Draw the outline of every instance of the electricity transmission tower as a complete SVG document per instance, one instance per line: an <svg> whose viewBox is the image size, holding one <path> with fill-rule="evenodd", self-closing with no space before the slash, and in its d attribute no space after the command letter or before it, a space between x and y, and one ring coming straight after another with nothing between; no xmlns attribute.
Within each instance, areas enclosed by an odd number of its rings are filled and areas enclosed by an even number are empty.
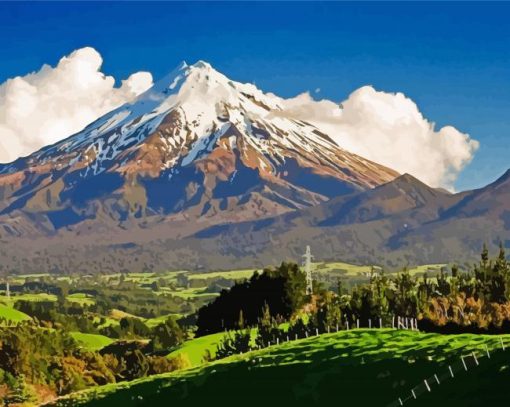
<svg viewBox="0 0 510 407"><path fill-rule="evenodd" d="M306 281L306 294L310 296L313 292L312 272L311 267L312 269L312 260L313 256L311 255L310 246L307 245L305 254L303 255L304 259L303 264L305 269Z"/></svg>
<svg viewBox="0 0 510 407"><path fill-rule="evenodd" d="M10 300L10 286L9 279L8 275L6 275L5 280L5 294L8 300L9 298Z"/></svg>

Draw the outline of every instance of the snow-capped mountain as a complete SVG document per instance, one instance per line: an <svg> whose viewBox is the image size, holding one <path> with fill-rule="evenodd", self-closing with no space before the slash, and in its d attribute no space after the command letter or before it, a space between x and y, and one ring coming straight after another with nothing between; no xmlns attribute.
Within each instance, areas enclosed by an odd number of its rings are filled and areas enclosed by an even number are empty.
<svg viewBox="0 0 510 407"><path fill-rule="evenodd" d="M175 217L179 214L189 221L193 219L217 223L265 217L317 204L339 195L354 191L369 189L391 180L398 175L395 171L343 150L327 135L308 123L286 117L280 98L260 91L253 85L234 82L215 70L204 61L189 66L184 63L131 103L122 106L100 118L75 135L12 163L0 166L1 235L54 234L61 229L78 228L85 222L89 233L94 234L94 224L128 227L141 222L161 222L163 217Z"/></svg>
<svg viewBox="0 0 510 407"><path fill-rule="evenodd" d="M133 101L103 116L77 134L0 168L0 272L96 272L130 270L158 270L172 268L241 268L273 264L285 259L299 259L305 245L311 245L315 258L400 266L406 262L433 263L473 259L484 241L495 245L510 240L509 173L481 190L452 194L429 187L409 175L398 176L396 172L344 150L311 124L286 115L284 99L262 92L252 85L231 81L205 62L189 66L183 64Z"/></svg>

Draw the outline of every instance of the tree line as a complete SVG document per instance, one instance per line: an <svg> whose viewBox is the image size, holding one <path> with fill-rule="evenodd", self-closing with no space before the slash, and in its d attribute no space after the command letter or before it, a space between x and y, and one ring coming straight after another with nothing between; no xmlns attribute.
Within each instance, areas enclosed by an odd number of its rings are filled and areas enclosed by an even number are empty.
<svg viewBox="0 0 510 407"><path fill-rule="evenodd" d="M461 270L455 265L443 269L433 278L426 271L421 277L413 277L406 269L393 276L373 271L368 282L347 290L339 280L337 292L324 289L315 283L313 296L304 295L304 273L288 274L287 270L300 270L296 264L284 263L278 268L269 270L262 286L258 284L259 274L252 280L237 284L229 291L224 291L218 299L207 306L207 312L199 309L197 325L201 333L219 332L226 329L237 329L236 333L228 331L217 349L217 358L288 340L358 326L362 327L391 326L396 317L417 319L419 329L423 331L445 333L510 333L510 267L502 244L496 258L490 259L488 250L484 244L479 261L467 270ZM277 299L279 295L284 301L286 308ZM226 308L228 312L221 312Z"/></svg>

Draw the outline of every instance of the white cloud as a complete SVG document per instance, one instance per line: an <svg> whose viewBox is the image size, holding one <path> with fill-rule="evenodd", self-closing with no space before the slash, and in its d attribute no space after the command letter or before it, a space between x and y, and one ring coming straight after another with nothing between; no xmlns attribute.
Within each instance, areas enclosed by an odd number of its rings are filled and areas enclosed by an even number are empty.
<svg viewBox="0 0 510 407"><path fill-rule="evenodd" d="M122 81L121 87L115 87L115 79L111 76L106 76L100 71L103 60L100 54L92 48L86 47L75 51L68 56L62 58L56 67L45 65L37 72L8 80L0 85L0 162L9 162L20 156L28 155L39 148L77 132L102 115L128 101L149 88L152 84L152 75L147 72L139 72Z"/></svg>
<svg viewBox="0 0 510 407"><path fill-rule="evenodd" d="M453 189L453 185L459 173L472 159L479 143L450 125L436 130L434 124L425 119L414 102L402 93L389 93L377 91L372 86L365 86L356 90L340 105L327 100L316 101L307 93L282 101L286 115L298 117L315 125L324 132L328 134L343 148L364 157L392 168L402 173L409 173L432 186Z"/></svg>

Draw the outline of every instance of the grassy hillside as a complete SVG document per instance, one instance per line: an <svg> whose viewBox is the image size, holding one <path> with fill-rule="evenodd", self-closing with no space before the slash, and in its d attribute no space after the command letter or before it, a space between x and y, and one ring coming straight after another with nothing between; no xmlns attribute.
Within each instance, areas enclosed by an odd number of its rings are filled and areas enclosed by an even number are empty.
<svg viewBox="0 0 510 407"><path fill-rule="evenodd" d="M17 310L9 306L2 304L0 304L0 318L4 318L6 320L10 322L18 322L31 319L29 316L24 313Z"/></svg>
<svg viewBox="0 0 510 407"><path fill-rule="evenodd" d="M190 362L192 367L198 366L204 363L204 357L209 350L211 356L215 356L217 347L226 334L221 332L214 334L208 335L192 339L185 342L180 347L173 351L167 356L171 358L182 355L186 357ZM257 335L257 329L255 328L251 330L251 346L255 346L255 339Z"/></svg>
<svg viewBox="0 0 510 407"><path fill-rule="evenodd" d="M76 394L58 401L54 405L63 406L87 405L92 406L159 406L175 404L184 404L188 406L215 405L231 406L292 405L303 406L328 404L370 406L386 406L402 395L409 393L411 388L436 372L444 371L450 363L458 363L461 355L476 351L481 355L487 345L491 351L500 348L500 337L479 335L442 336L411 331L381 330L365 330L361 329L313 337L226 359L189 370L156 376L132 382L106 386ZM484 359L477 371L482 372L484 367L504 356L494 352L491 359ZM469 374L461 372L458 376L460 386L465 383ZM510 348L510 336L502 336L505 342ZM456 404L454 397L449 406L470 404ZM422 400L414 401L410 404L421 405ZM434 394L426 395L429 404Z"/></svg>
<svg viewBox="0 0 510 407"><path fill-rule="evenodd" d="M71 336L85 349L93 351L98 350L114 342L114 340L105 336L97 334L89 334L78 332L71 332Z"/></svg>
<svg viewBox="0 0 510 407"><path fill-rule="evenodd" d="M207 350L213 355L215 355L216 348L225 334L221 333L213 334L193 339L186 342L180 347L169 354L168 357L173 357L181 355L185 355L189 360L193 367L200 365L202 362Z"/></svg>

